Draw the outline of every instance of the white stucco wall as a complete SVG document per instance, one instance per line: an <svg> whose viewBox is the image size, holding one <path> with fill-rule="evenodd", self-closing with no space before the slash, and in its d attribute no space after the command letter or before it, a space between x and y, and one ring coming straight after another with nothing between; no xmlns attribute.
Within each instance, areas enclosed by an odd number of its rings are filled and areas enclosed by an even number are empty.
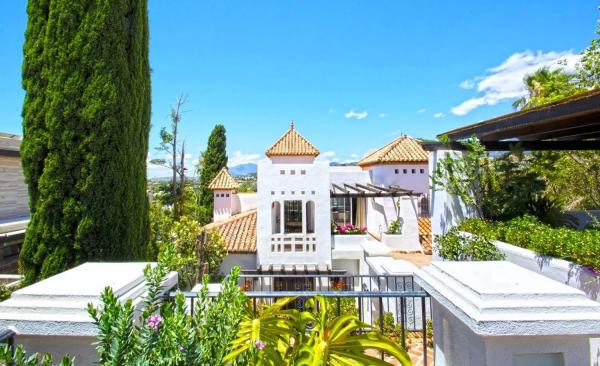
<svg viewBox="0 0 600 366"><path fill-rule="evenodd" d="M600 302L599 294L600 292L600 278L590 269L565 260L541 255L533 251L506 243L499 241L494 241L495 246L504 254L506 260L564 284L580 290L584 292L588 298Z"/></svg>
<svg viewBox="0 0 600 366"><path fill-rule="evenodd" d="M44 336L17 336L14 342L18 345L23 345L24 349L30 354L36 352L42 355L46 353L51 354L55 364L59 363L63 356L68 355L75 358L75 365L88 366L96 365L98 361L98 356L94 344L98 340L94 337L79 337L57 336L52 337Z"/></svg>
<svg viewBox="0 0 600 366"><path fill-rule="evenodd" d="M236 196L238 203L237 202L238 208L238 212L245 212L257 208L258 204L258 195L255 191L251 193L237 193Z"/></svg>
<svg viewBox="0 0 600 366"><path fill-rule="evenodd" d="M281 158L276 165L270 159L264 159L258 162L258 200L257 223L257 265L317 265L324 267L331 264L330 189L329 163L325 161L316 161L310 164L296 163L294 159L290 159L294 163L285 163ZM303 209L303 232L295 234L283 234L284 214L284 202L288 200L301 200ZM280 234L273 234L272 225L271 204L275 201L280 202L282 230ZM306 204L309 200L315 203L315 234L306 233ZM287 244L291 244L291 251L287 252L282 248ZM296 244L302 245L304 251L296 251ZM315 251L312 250L312 244L315 244ZM281 251L277 251L279 245L281 245ZM308 244L309 250L305 250ZM276 250L272 251L274 245Z"/></svg>
<svg viewBox="0 0 600 366"><path fill-rule="evenodd" d="M434 237L445 233L464 219L476 216L476 212L471 208L467 207L460 197L450 194L443 189L435 186L430 179L430 203L431 225L432 233ZM462 153L458 151L442 150L429 151L429 171L433 172L437 168L438 160L449 154L454 154L456 157Z"/></svg>
<svg viewBox="0 0 600 366"><path fill-rule="evenodd" d="M412 190L416 192L426 194L429 190L429 169L428 164L390 164L388 165L378 165L367 168L372 178L373 184L389 186L392 185L396 185L404 189Z"/></svg>
<svg viewBox="0 0 600 366"><path fill-rule="evenodd" d="M237 199L233 199L235 195L233 190L214 190L213 193L213 200L214 204L213 215L213 219L215 222L224 220L228 218L233 214L239 212L239 202L236 206ZM237 207L237 212L234 211Z"/></svg>
<svg viewBox="0 0 600 366"><path fill-rule="evenodd" d="M256 270L257 266L256 254L250 254L232 253L226 255L223 260L220 266L220 273L223 275L228 275L234 266L239 266L241 270Z"/></svg>

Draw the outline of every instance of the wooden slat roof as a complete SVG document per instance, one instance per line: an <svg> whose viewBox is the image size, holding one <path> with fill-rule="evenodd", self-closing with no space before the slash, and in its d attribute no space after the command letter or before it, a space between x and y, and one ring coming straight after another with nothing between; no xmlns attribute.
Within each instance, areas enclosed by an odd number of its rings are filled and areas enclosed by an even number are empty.
<svg viewBox="0 0 600 366"><path fill-rule="evenodd" d="M437 136L445 135L452 141L457 141L475 136L483 142L490 142L514 139L529 142L544 141L550 139L564 141L578 141L600 137L600 88L591 91L526 110L504 115L485 121L452 130Z"/></svg>

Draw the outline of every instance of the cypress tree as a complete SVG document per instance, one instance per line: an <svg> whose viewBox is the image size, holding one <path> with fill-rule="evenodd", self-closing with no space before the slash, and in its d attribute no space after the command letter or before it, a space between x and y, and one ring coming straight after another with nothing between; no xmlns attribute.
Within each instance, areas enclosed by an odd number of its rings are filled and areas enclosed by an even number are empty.
<svg viewBox="0 0 600 366"><path fill-rule="evenodd" d="M27 283L44 278L86 261L95 260L121 260L143 259L148 239L148 205L146 193L146 161L150 123L150 73L148 57L148 29L147 0L29 0L27 8L28 20L24 47L23 86L26 93L23 110L23 140L21 151L24 172L30 195L31 219L20 256L20 267Z"/></svg>
<svg viewBox="0 0 600 366"><path fill-rule="evenodd" d="M217 124L213 129L209 137L206 151L203 154L203 158L200 177L200 185L199 204L202 208L203 216L201 220L204 225L212 220L213 208L213 193L208 187L209 184L215 177L222 168L227 166L228 158L226 152L226 131L224 125Z"/></svg>

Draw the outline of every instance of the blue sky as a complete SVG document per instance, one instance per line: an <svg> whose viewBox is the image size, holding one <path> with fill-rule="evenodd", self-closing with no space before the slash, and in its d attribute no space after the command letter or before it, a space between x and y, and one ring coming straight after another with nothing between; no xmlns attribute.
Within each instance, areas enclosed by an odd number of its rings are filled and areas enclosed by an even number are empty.
<svg viewBox="0 0 600 366"><path fill-rule="evenodd" d="M286 129L293 118L299 131L313 142L329 159L342 161L354 160L368 151L383 145L401 133L430 138L441 132L511 111L511 102L522 93L520 86L523 75L543 65L553 65L558 59L567 59L571 68L580 52L593 38L598 17L597 2L592 0L468 1L201 1L197 0L179 1L149 0L151 44L150 59L152 70L152 119L151 146L158 144L158 129L168 123L169 108L182 90L190 96L181 127L192 161L205 146L207 136L215 123L223 123L227 129L229 155L232 164L256 160ZM0 1L0 131L20 134L23 92L20 85L23 35L26 25L25 0ZM149 175L162 175L160 169L152 168Z"/></svg>

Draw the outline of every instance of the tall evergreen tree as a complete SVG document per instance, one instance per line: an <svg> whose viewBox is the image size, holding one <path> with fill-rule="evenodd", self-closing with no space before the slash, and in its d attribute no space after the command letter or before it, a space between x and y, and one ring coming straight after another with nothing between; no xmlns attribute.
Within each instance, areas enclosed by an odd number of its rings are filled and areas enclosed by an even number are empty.
<svg viewBox="0 0 600 366"><path fill-rule="evenodd" d="M24 48L23 85L26 93L23 110L23 140L21 152L25 177L29 188L31 219L20 256L20 267L28 283L62 271L79 263L91 260L126 260L143 258L148 240L148 205L146 193L146 165L150 112L150 71L148 57L148 29L147 0L29 0L27 7L28 19Z"/></svg>
<svg viewBox="0 0 600 366"><path fill-rule="evenodd" d="M208 140L207 148L202 155L202 163L200 171L200 185L199 204L202 208L204 214L201 221L204 225L212 220L213 208L213 193L208 187L209 184L223 167L227 167L228 158L226 152L226 131L224 125L218 124L213 128Z"/></svg>

